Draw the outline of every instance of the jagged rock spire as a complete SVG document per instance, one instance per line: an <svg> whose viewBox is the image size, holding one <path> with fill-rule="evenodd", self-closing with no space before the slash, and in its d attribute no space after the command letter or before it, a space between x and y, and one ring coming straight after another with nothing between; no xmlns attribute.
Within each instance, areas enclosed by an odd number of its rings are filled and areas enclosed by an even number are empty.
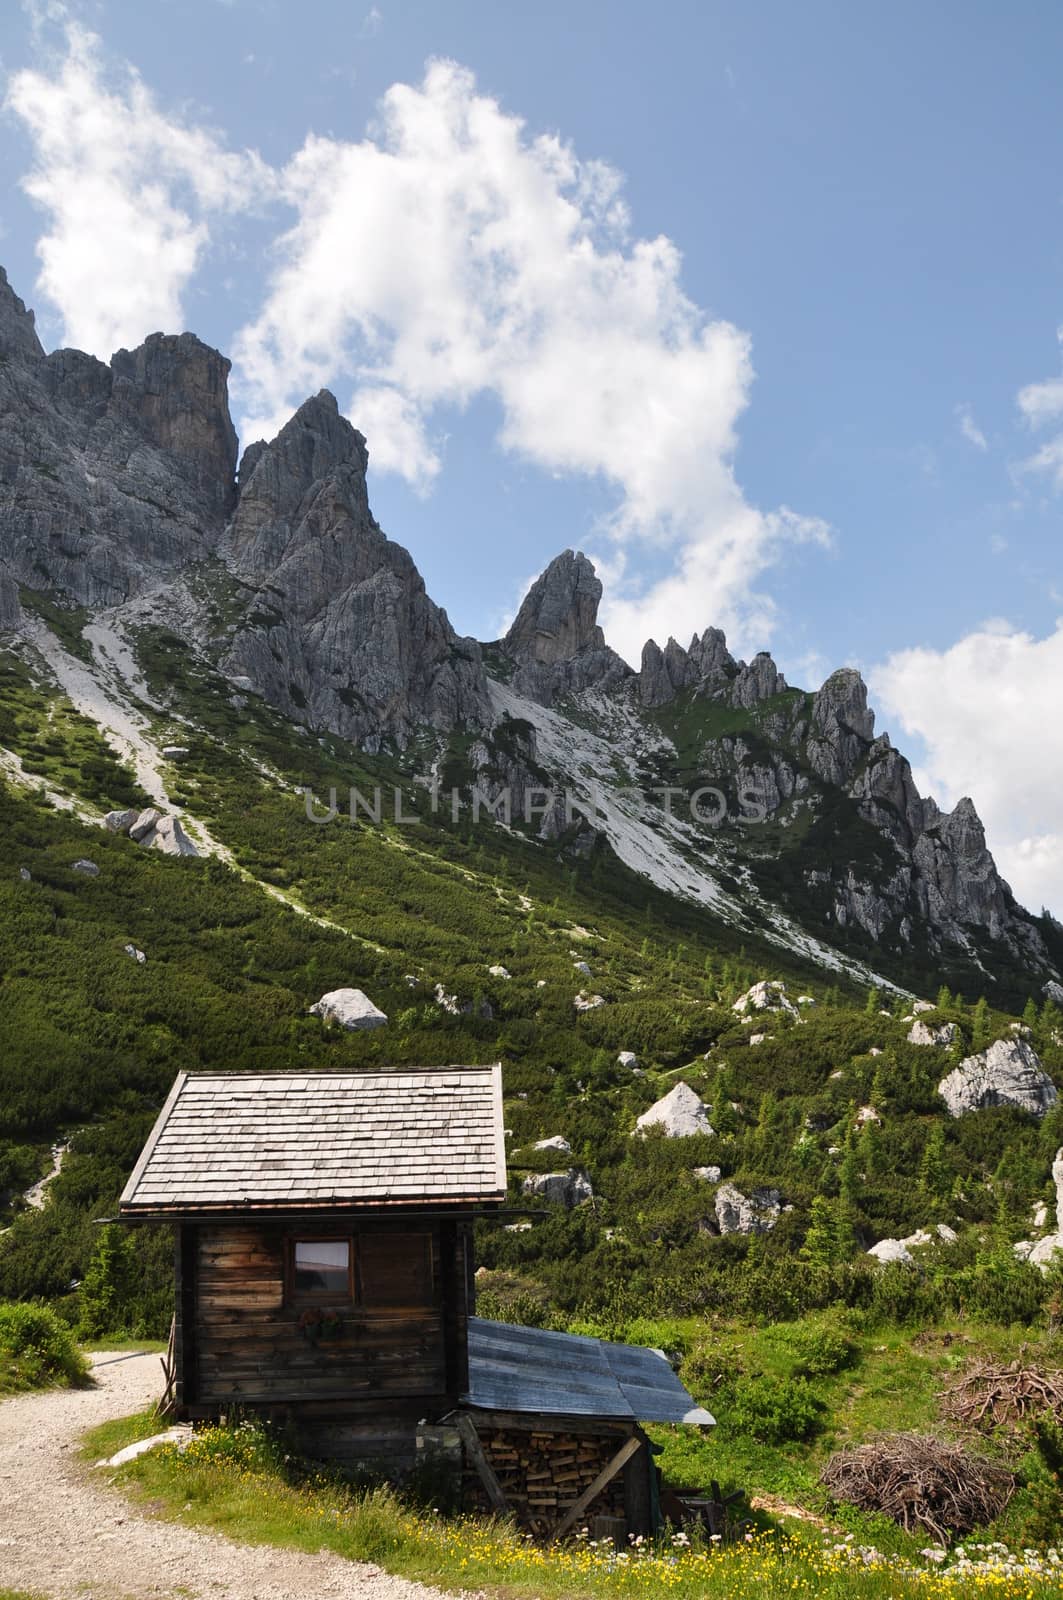
<svg viewBox="0 0 1063 1600"><path fill-rule="evenodd" d="M44 360L44 351L36 332L34 313L24 303L11 287L4 269L0 266L0 358L11 360L21 360L35 363Z"/></svg>
<svg viewBox="0 0 1063 1600"><path fill-rule="evenodd" d="M603 589L592 562L583 554L569 549L554 558L530 589L502 643L503 652L518 665L512 683L518 692L544 705L551 705L559 696L595 686L608 687L632 675L625 662L608 647L596 618Z"/></svg>

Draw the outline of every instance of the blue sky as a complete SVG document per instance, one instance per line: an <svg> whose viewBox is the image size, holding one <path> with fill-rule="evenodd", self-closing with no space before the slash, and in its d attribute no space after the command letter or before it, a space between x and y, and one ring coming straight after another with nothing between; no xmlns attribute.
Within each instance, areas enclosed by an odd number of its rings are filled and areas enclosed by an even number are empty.
<svg viewBox="0 0 1063 1600"><path fill-rule="evenodd" d="M1005 869L1026 901L1063 909L1061 556L1063 244L1063 10L1053 5L660 4L488 4L251 0L43 0L4 30L7 106L0 149L0 261L37 312L45 343L89 343L103 356L174 318L233 355L236 416L274 428L307 391L325 381L369 438L372 504L385 529L412 550L431 592L463 632L496 634L531 576L567 544L595 554L607 583L606 632L631 657L645 637L722 622L739 650L770 646L793 681L814 683L842 662L863 667L887 725L944 804L972 792Z"/></svg>

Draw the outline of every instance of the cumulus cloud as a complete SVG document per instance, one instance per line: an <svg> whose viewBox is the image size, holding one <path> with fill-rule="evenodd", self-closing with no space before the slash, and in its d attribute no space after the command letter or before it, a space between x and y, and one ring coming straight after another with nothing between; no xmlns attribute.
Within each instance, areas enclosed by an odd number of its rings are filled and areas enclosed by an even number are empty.
<svg viewBox="0 0 1063 1600"><path fill-rule="evenodd" d="M1036 912L1045 903L1058 914L1063 908L1063 838L1059 798L1063 790L1063 739L1059 731L1059 685L1063 678L1063 618L1052 633L1040 639L1000 621L987 623L945 650L911 649L897 653L870 674L871 689L879 707L925 743L926 761L918 779L947 807L966 793L975 800L998 864L1019 898Z"/></svg>
<svg viewBox="0 0 1063 1600"><path fill-rule="evenodd" d="M64 52L49 70L29 68L14 73L9 82L5 105L27 128L35 150L32 168L22 183L27 194L47 214L47 227L37 246L41 267L36 287L62 313L64 341L106 359L118 346L138 343L148 332L183 328L182 294L207 249L210 217L242 208L271 184L269 171L254 154L229 152L213 133L164 114L137 73L127 67L109 84L96 36L76 23L66 24Z"/></svg>
<svg viewBox="0 0 1063 1600"><path fill-rule="evenodd" d="M746 503L732 469L737 427L753 378L749 337L727 321L709 319L681 290L681 256L670 239L634 237L618 174L602 162L582 160L556 136L529 137L520 120L477 91L472 74L452 62L435 61L419 86L394 85L384 97L372 136L356 143L311 135L280 176L283 193L296 212L294 226L277 242L276 263L260 316L236 339L237 393L246 408L248 436L273 432L307 391L339 385L352 419L368 436L372 461L427 490L442 463L433 433L447 414L486 394L499 405L501 447L550 473L597 478L614 493L614 510L594 536L612 555L620 586L603 617L615 645L635 656L648 632L725 622L745 641L764 642L773 618L769 601L756 593L757 579L788 544L827 538L823 524L783 510L763 513ZM669 548L666 578L646 590L623 572L617 555L638 540ZM563 529L554 544L579 542L579 530Z"/></svg>

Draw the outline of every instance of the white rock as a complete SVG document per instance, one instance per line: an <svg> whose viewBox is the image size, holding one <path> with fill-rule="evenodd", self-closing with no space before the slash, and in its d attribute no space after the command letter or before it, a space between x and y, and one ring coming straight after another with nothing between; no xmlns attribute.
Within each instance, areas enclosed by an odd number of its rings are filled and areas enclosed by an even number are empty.
<svg viewBox="0 0 1063 1600"><path fill-rule="evenodd" d="M20 867L19 872L19 880L26 883L32 882L32 873L27 867Z"/></svg>
<svg viewBox="0 0 1063 1600"><path fill-rule="evenodd" d="M809 995L799 995L797 998L797 1004L800 1006L812 1006L816 1004L815 998Z"/></svg>
<svg viewBox="0 0 1063 1600"><path fill-rule="evenodd" d="M140 814L136 809L127 809L123 810L114 810L106 814L103 820L105 826L109 831L117 833L127 833Z"/></svg>
<svg viewBox="0 0 1063 1600"><path fill-rule="evenodd" d="M86 858L81 858L73 863L72 870L86 875L92 877L98 876L100 869L96 863Z"/></svg>
<svg viewBox="0 0 1063 1600"><path fill-rule="evenodd" d="M536 988L539 989L546 987L546 980L540 979L536 981Z"/></svg>
<svg viewBox="0 0 1063 1600"><path fill-rule="evenodd" d="M186 833L179 819L174 816L164 816L157 825L152 834L141 839L141 843L168 855L180 857L198 857L199 852L196 846Z"/></svg>
<svg viewBox="0 0 1063 1600"><path fill-rule="evenodd" d="M419 986L419 979L415 974L406 973L403 980L407 987L411 988L415 988Z"/></svg>
<svg viewBox="0 0 1063 1600"><path fill-rule="evenodd" d="M884 1264L897 1262L904 1263L911 1263L913 1259L905 1243L898 1239L884 1239L879 1241L868 1250L867 1254Z"/></svg>
<svg viewBox="0 0 1063 1600"><path fill-rule="evenodd" d="M519 1232L530 1231L532 1227L532 1223L528 1220L524 1220L503 1226L503 1231L514 1232Z"/></svg>
<svg viewBox="0 0 1063 1600"><path fill-rule="evenodd" d="M714 1184L719 1183L721 1176L721 1168L717 1166L699 1166L692 1169L694 1178L705 1183Z"/></svg>
<svg viewBox="0 0 1063 1600"><path fill-rule="evenodd" d="M1048 1209L1046 1203L1042 1202L1034 1206L1032 1212L1032 1224L1034 1228L1043 1229L1047 1224Z"/></svg>
<svg viewBox="0 0 1063 1600"><path fill-rule="evenodd" d="M1063 1250L1063 1235L1056 1233L1048 1235L1033 1245L1028 1256L1030 1263L1040 1268L1043 1272L1047 1271L1057 1253Z"/></svg>
<svg viewBox="0 0 1063 1600"><path fill-rule="evenodd" d="M523 1180L522 1189L524 1194L544 1199L549 1203L571 1208L593 1198L594 1191L590 1180L586 1173L576 1167L564 1172L530 1175Z"/></svg>
<svg viewBox="0 0 1063 1600"><path fill-rule="evenodd" d="M1019 1260L1028 1260L1034 1248L1034 1241L1026 1241L1015 1242L1012 1247L1014 1253Z"/></svg>
<svg viewBox="0 0 1063 1600"><path fill-rule="evenodd" d="M456 1015L460 1013L460 1006L457 996L446 992L442 983L437 983L433 991L435 1000L444 1010L451 1014Z"/></svg>
<svg viewBox="0 0 1063 1600"><path fill-rule="evenodd" d="M1042 987L1042 992L1046 998L1058 1006L1063 1006L1063 985L1054 980L1050 980Z"/></svg>
<svg viewBox="0 0 1063 1600"><path fill-rule="evenodd" d="M913 1003L913 1012L917 1014L935 1010L936 1008L935 1004L926 1000L917 999Z"/></svg>
<svg viewBox="0 0 1063 1600"><path fill-rule="evenodd" d="M162 812L155 808L148 808L138 813L128 828L128 834L136 842L140 842L153 832L163 816Z"/></svg>
<svg viewBox="0 0 1063 1600"><path fill-rule="evenodd" d="M781 1210L781 1198L779 1190L759 1187L753 1189L747 1198L730 1182L719 1187L714 1198L714 1207L721 1234L762 1234L770 1231L775 1225Z"/></svg>
<svg viewBox="0 0 1063 1600"><path fill-rule="evenodd" d="M503 965L493 965L488 968L489 975L499 979L507 980L511 979L511 974Z"/></svg>
<svg viewBox="0 0 1063 1600"><path fill-rule="evenodd" d="M882 1120L881 1116L875 1108L869 1105L865 1105L860 1107L856 1114L856 1125L861 1127L870 1124L881 1124Z"/></svg>
<svg viewBox="0 0 1063 1600"><path fill-rule="evenodd" d="M164 760L172 762L178 762L186 758L190 752L188 748L180 745L167 745L162 747L161 754Z"/></svg>
<svg viewBox="0 0 1063 1600"><path fill-rule="evenodd" d="M605 999L599 994L589 994L581 990L573 1002L576 1011L583 1012L605 1005Z"/></svg>
<svg viewBox="0 0 1063 1600"><path fill-rule="evenodd" d="M617 1064L625 1068L631 1069L637 1067L638 1063L638 1059L637 1054L631 1051L625 1050L619 1053L617 1057Z"/></svg>
<svg viewBox="0 0 1063 1600"><path fill-rule="evenodd" d="M935 1026L931 1026L917 1019L913 1023L907 1035L907 1041L912 1044L922 1046L948 1047L959 1038L959 1028L955 1023L949 1022Z"/></svg>
<svg viewBox="0 0 1063 1600"><path fill-rule="evenodd" d="M830 1074L830 1080L837 1080L843 1078L845 1072L841 1069L838 1069Z"/></svg>
<svg viewBox="0 0 1063 1600"><path fill-rule="evenodd" d="M126 1464L160 1445L171 1444L182 1450L190 1443L193 1437L192 1425L179 1425L148 1438L142 1439L124 1447L110 1457L95 1463L96 1467L114 1468Z"/></svg>
<svg viewBox="0 0 1063 1600"><path fill-rule="evenodd" d="M555 1135L536 1142L532 1148L538 1151L554 1151L566 1155L571 1155L571 1144L561 1135Z"/></svg>
<svg viewBox="0 0 1063 1600"><path fill-rule="evenodd" d="M875 1057L882 1055L883 1051L880 1047L872 1046L868 1052L869 1055Z"/></svg>
<svg viewBox="0 0 1063 1600"><path fill-rule="evenodd" d="M732 1009L743 1014L753 1011L774 1010L796 1015L797 1009L787 996L785 985L781 982L765 980L754 985L734 1002Z"/></svg>
<svg viewBox="0 0 1063 1600"><path fill-rule="evenodd" d="M591 969L588 963L583 960L578 960L573 963L574 970L575 970L586 976L591 976Z"/></svg>
<svg viewBox="0 0 1063 1600"><path fill-rule="evenodd" d="M387 1016L370 1001L363 991L353 988L343 988L326 993L309 1011L327 1022L333 1022L349 1030L377 1029L387 1023Z"/></svg>
<svg viewBox="0 0 1063 1600"><path fill-rule="evenodd" d="M1043 1116L1057 1101L1057 1091L1033 1048L1022 1039L1002 1039L994 1042L984 1051L967 1058L938 1084L938 1089L950 1114L955 1117L990 1106L1009 1105L1037 1116Z"/></svg>
<svg viewBox="0 0 1063 1600"><path fill-rule="evenodd" d="M764 1033L754 1033L749 1036L748 1042L751 1047L764 1041L769 1036Z"/></svg>
<svg viewBox="0 0 1063 1600"><path fill-rule="evenodd" d="M124 948L124 952L139 964L145 964L147 959L145 953L132 944L127 944Z"/></svg>
<svg viewBox="0 0 1063 1600"><path fill-rule="evenodd" d="M714 1134L708 1119L708 1108L693 1090L684 1082L678 1082L671 1091L651 1107L636 1120L636 1131L644 1131L650 1128L661 1128L667 1137L685 1137L698 1134Z"/></svg>

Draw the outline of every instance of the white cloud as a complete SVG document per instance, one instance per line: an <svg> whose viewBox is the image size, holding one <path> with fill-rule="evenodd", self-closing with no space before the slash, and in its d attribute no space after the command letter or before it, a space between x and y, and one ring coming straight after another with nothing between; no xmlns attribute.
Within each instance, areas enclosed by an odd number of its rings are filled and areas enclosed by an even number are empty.
<svg viewBox="0 0 1063 1600"><path fill-rule="evenodd" d="M37 245L41 266L37 287L63 315L63 340L106 359L118 346L136 344L150 331L183 327L182 294L208 247L208 217L244 207L270 186L270 173L256 155L230 153L212 133L164 114L139 76L127 67L113 87L106 82L96 37L76 23L66 24L64 53L50 70L22 69L10 78L5 106L27 127L34 146L34 163L22 187L48 215L47 229Z"/></svg>
<svg viewBox="0 0 1063 1600"><path fill-rule="evenodd" d="M531 137L455 63L431 62L421 86L394 85L381 102L378 128L360 144L310 136L280 180L297 220L277 245L277 261L261 315L236 339L236 391L247 407L249 436L275 430L306 393L327 384L341 387L353 422L367 433L372 459L424 489L441 469L429 432L438 412L489 395L499 404L502 447L551 473L599 478L615 495L614 511L596 537L614 550L642 540L672 549L668 576L642 593L633 581L605 607L604 621L617 647L635 656L648 632L725 622L743 643L765 642L773 608L755 589L760 574L791 543L826 539L824 525L783 510L765 514L747 504L732 471L738 424L753 378L748 336L727 322L710 320L681 290L679 252L670 240L633 237L618 175L601 162L582 161L556 136ZM578 530L564 529L528 563L572 543ZM374 434L370 425L392 425L390 437Z"/></svg>
<svg viewBox="0 0 1063 1600"><path fill-rule="evenodd" d="M956 414L959 420L959 428L962 436L982 453L988 449L988 443L986 437L973 418L971 408L967 403L956 407Z"/></svg>
<svg viewBox="0 0 1063 1600"><path fill-rule="evenodd" d="M870 674L871 691L879 706L925 743L924 776L941 804L950 807L965 793L974 798L999 866L1021 901L1037 912L1045 903L1058 912L1063 908L1063 834L1060 805L1063 788L1063 730L1059 717L1059 686L1063 678L1063 618L1052 633L1039 640L996 619L945 650L911 649L895 654Z"/></svg>
<svg viewBox="0 0 1063 1600"><path fill-rule="evenodd" d="M1025 386L1017 395L1017 403L1025 421L1034 429L1044 428L1063 417L1063 377L1057 377ZM1021 463L1026 470L1047 473L1052 477L1056 490L1063 490L1063 432L1049 439L1031 456ZM1063 326L1057 332L1057 340L1063 347Z"/></svg>

